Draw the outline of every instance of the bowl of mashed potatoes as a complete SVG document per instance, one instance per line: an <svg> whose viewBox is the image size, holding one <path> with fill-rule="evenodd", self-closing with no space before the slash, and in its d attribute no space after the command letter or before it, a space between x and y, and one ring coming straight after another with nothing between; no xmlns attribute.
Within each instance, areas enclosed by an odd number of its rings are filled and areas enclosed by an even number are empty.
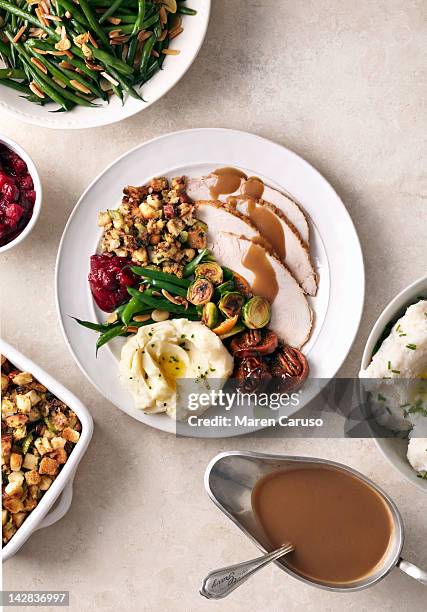
<svg viewBox="0 0 427 612"><path fill-rule="evenodd" d="M427 275L414 282L395 297L387 306L377 320L367 341L363 355L359 378L371 379L367 383L370 393L371 411L381 426L392 433L389 437L376 437L378 445L387 458L401 474L425 492L427 492Z"/></svg>

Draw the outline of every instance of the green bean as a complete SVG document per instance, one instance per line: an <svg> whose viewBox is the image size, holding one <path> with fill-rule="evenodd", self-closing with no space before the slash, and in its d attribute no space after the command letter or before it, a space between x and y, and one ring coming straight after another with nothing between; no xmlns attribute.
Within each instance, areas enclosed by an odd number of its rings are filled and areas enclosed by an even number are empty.
<svg viewBox="0 0 427 612"><path fill-rule="evenodd" d="M94 57L104 64L110 66L116 70L120 73L126 76L133 76L133 68L120 59L109 53L100 49L95 48L91 48Z"/></svg>
<svg viewBox="0 0 427 612"><path fill-rule="evenodd" d="M183 279L181 279L171 274L160 271L142 267L136 266L130 266L133 273L146 278L169 282L184 288L187 289L190 284L190 281Z"/></svg>
<svg viewBox="0 0 427 612"><path fill-rule="evenodd" d="M142 25L144 20L146 6L145 4L145 0L138 0L138 14L132 31L132 35L136 34L142 29Z"/></svg>
<svg viewBox="0 0 427 612"><path fill-rule="evenodd" d="M184 278L191 276L194 272L196 267L204 258L209 252L209 250L207 249L203 249L195 258L184 267L183 274Z"/></svg>
<svg viewBox="0 0 427 612"><path fill-rule="evenodd" d="M26 64L27 69L35 83L43 93L47 94L53 101L57 102L60 106L66 110L69 110L69 105L62 95L58 95L57 89L61 89L53 83L50 83L48 79L46 83L46 75L39 70L34 68L34 64L31 63L31 57L26 52L24 48L20 43L16 43L15 46L20 56ZM12 41L12 36L9 31L5 31L7 37ZM64 93L62 89L60 93Z"/></svg>
<svg viewBox="0 0 427 612"><path fill-rule="evenodd" d="M25 20L37 27L42 29L56 40L59 40L59 35L57 35L55 31L41 23L38 18L34 16L30 13L4 0L0 0L0 9L4 9L4 10L9 12L13 15L20 17Z"/></svg>
<svg viewBox="0 0 427 612"><path fill-rule="evenodd" d="M101 24L109 17L114 14L119 7L120 7L123 2L123 0L115 0L108 9L104 12L102 16L100 17L99 22Z"/></svg>
<svg viewBox="0 0 427 612"><path fill-rule="evenodd" d="M120 335L124 330L123 324L121 322L114 325L108 330L102 333L99 337L96 343L96 355L99 349L100 348L114 338Z"/></svg>
<svg viewBox="0 0 427 612"><path fill-rule="evenodd" d="M7 45L0 39L0 53L10 59L11 57L11 51L12 47Z"/></svg>
<svg viewBox="0 0 427 612"><path fill-rule="evenodd" d="M75 317L70 317L73 319L80 325L86 328L90 329L94 331L103 332L107 331L113 326L110 324L100 324L87 321L83 320L81 320Z"/></svg>
<svg viewBox="0 0 427 612"><path fill-rule="evenodd" d="M177 12L178 13L186 15L191 15L193 16L197 14L197 11L188 7L180 5L178 5Z"/></svg>
<svg viewBox="0 0 427 612"><path fill-rule="evenodd" d="M182 297L186 298L187 294L187 290L172 283L162 280L150 279L150 284L154 287L161 289L163 289L167 291L173 295L178 295Z"/></svg>
<svg viewBox="0 0 427 612"><path fill-rule="evenodd" d="M78 6L73 2L69 0L57 0L58 4L71 14L74 20L75 20L86 28L90 28L90 25L84 14L79 10Z"/></svg>
<svg viewBox="0 0 427 612"><path fill-rule="evenodd" d="M156 40L156 39L153 33L145 42L141 58L140 67L140 72L142 75L145 73L148 62L153 48Z"/></svg>
<svg viewBox="0 0 427 612"><path fill-rule="evenodd" d="M48 60L42 55L30 48L30 52L50 71L52 75L62 81L69 87L75 90L70 80L75 80L91 91L95 95L105 100L107 95L99 88L82 77L79 73L67 70L59 66Z"/></svg>
<svg viewBox="0 0 427 612"><path fill-rule="evenodd" d="M20 92L25 93L31 94L31 91L28 86L22 83L20 83L16 81L8 79L3 79L3 77L0 81L0 84Z"/></svg>
<svg viewBox="0 0 427 612"><path fill-rule="evenodd" d="M128 64L133 66L134 61L138 44L138 39L137 37L133 37L130 41L129 43L129 47L127 56L126 60Z"/></svg>
<svg viewBox="0 0 427 612"><path fill-rule="evenodd" d="M40 78L48 84L61 95L76 104L89 107L95 106L92 102L69 91L61 87L54 82L50 82L49 77L40 71ZM70 80L51 62L44 57L33 52L33 55L37 55L37 59L50 71L52 75L61 80L68 86L74 89L70 83Z"/></svg>
<svg viewBox="0 0 427 612"><path fill-rule="evenodd" d="M110 47L108 39L104 31L100 25L88 1L86 0L79 0L79 5L89 25L92 30L98 37L105 47L109 48ZM73 10L69 11L73 14Z"/></svg>
<svg viewBox="0 0 427 612"><path fill-rule="evenodd" d="M15 79L25 79L26 77L25 72L22 70L18 69L4 68L0 68L0 79L8 78Z"/></svg>
<svg viewBox="0 0 427 612"><path fill-rule="evenodd" d="M109 26L104 29L108 32L116 30L120 30L124 34L133 34L134 24L132 23L127 23L124 25L117 25ZM159 21L159 14L155 13L144 21L141 25L140 30L147 30L151 26L155 24Z"/></svg>
<svg viewBox="0 0 427 612"><path fill-rule="evenodd" d="M135 297L141 301L141 303L150 306L154 309L158 309L167 311L173 313L187 315L192 316L196 316L197 312L194 307L190 307L186 310L184 306L174 304L168 300L163 298L155 297L150 295L145 292L143 293L128 286L127 290L132 297Z"/></svg>
<svg viewBox="0 0 427 612"><path fill-rule="evenodd" d="M109 66L108 71L113 78L116 79L125 92L132 97L139 100L142 100L141 96L137 92L130 83L115 70Z"/></svg>
<svg viewBox="0 0 427 612"><path fill-rule="evenodd" d="M127 303L125 308L121 314L121 319L124 325L128 325L131 321L133 316L139 314L145 314L151 312L152 308L147 308L143 306L140 300L133 296L130 301Z"/></svg>

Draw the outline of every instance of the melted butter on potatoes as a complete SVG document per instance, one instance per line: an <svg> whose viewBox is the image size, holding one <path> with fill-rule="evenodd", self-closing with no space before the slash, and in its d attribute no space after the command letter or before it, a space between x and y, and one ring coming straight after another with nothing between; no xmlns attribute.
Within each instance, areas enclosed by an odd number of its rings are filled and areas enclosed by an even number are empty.
<svg viewBox="0 0 427 612"><path fill-rule="evenodd" d="M137 334L128 339L122 350L120 365L120 379L133 396L136 408L141 409L148 413L166 412L169 416L176 418L177 381L182 378L190 379L195 391L206 391L207 379L212 379L214 387L223 382L231 375L233 368L233 359L218 337L209 329L201 323L180 319L172 319L140 328ZM180 410L180 419L187 414Z"/></svg>

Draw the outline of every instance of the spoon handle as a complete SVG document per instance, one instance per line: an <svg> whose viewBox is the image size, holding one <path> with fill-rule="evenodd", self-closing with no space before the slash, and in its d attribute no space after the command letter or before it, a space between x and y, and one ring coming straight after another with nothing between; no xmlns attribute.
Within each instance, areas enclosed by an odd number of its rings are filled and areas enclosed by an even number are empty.
<svg viewBox="0 0 427 612"><path fill-rule="evenodd" d="M417 566L409 562L402 558L400 558L397 564L398 568L413 578L425 585L427 585L427 572L423 570Z"/></svg>
<svg viewBox="0 0 427 612"><path fill-rule="evenodd" d="M287 544L272 552L252 560L211 571L203 581L200 594L209 599L219 599L225 597L237 588L253 574L269 563L294 550L293 545Z"/></svg>

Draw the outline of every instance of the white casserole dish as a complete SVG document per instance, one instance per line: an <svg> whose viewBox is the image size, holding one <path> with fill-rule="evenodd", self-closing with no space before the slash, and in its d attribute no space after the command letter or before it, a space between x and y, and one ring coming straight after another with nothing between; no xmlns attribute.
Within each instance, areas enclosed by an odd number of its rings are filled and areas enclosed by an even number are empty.
<svg viewBox="0 0 427 612"><path fill-rule="evenodd" d="M368 338L363 354L361 365L361 369L366 369L371 361L374 348L387 325L396 318L403 315L407 307L414 303L418 296L427 295L427 275L415 281L394 297L384 309L378 318ZM381 451L388 460L400 473L404 478L412 483L425 493L427 492L427 481L418 477L416 473L412 468L408 461L406 455L409 441L398 438L388 437L390 438L375 438L376 443Z"/></svg>
<svg viewBox="0 0 427 612"><path fill-rule="evenodd" d="M0 353L6 357L14 365L21 370L30 372L36 379L74 411L80 420L82 427L80 438L62 469L50 487L41 499L39 503L6 545L2 549L2 561L6 561L18 551L34 531L52 524L61 519L69 509L72 501L72 488L74 476L79 463L86 451L93 432L93 420L87 409L78 398L29 359L0 338Z"/></svg>

